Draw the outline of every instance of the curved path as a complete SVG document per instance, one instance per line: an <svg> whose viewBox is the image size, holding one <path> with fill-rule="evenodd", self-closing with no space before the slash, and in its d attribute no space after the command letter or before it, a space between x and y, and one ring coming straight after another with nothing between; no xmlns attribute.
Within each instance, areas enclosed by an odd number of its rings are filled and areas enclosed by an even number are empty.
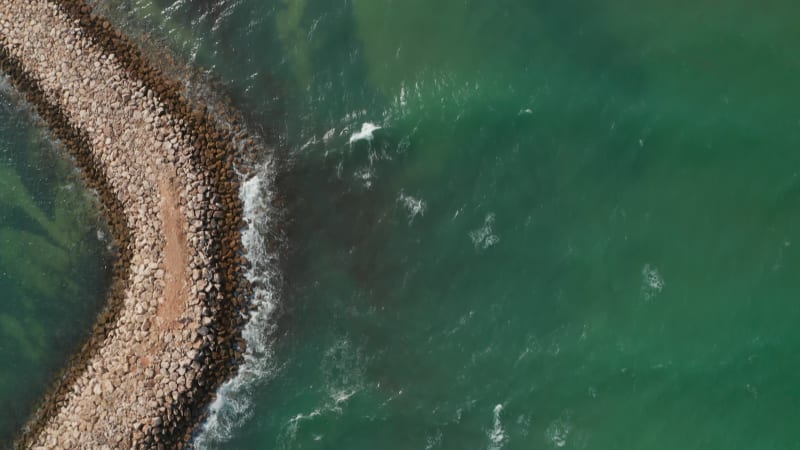
<svg viewBox="0 0 800 450"><path fill-rule="evenodd" d="M97 191L114 233L119 256L107 310L99 317L91 338L68 365L16 443L25 448L171 448L185 446L219 383L231 375L243 350L239 334L246 308L247 286L242 274L245 262L240 250L242 218L236 177L232 169L231 134L213 126L205 113L192 111L175 86L151 67L131 42L92 13L81 1L0 0L0 66L75 158L89 186Z"/></svg>

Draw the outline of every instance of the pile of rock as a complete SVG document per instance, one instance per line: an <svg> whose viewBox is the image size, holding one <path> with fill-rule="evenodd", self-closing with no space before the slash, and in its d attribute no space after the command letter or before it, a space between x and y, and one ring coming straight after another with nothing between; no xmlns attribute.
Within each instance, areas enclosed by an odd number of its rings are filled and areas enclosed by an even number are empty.
<svg viewBox="0 0 800 450"><path fill-rule="evenodd" d="M74 157L88 185L97 191L115 236L118 258L108 306L96 324L90 339L68 365L16 444L26 448L169 448L185 446L219 385L234 373L245 348L239 332L247 316L249 288L243 274L248 264L241 247L242 211L231 128L218 127L204 109L192 108L181 94L178 83L164 79L125 36L113 30L107 21L91 15L91 9L81 1L7 0L0 3L0 67L27 98Z"/></svg>

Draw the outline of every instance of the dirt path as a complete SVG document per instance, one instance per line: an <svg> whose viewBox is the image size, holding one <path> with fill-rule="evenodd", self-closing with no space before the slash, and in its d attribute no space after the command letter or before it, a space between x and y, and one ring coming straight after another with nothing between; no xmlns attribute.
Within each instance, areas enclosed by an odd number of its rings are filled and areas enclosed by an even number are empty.
<svg viewBox="0 0 800 450"><path fill-rule="evenodd" d="M190 282L188 274L189 251L186 240L186 234L184 230L186 220L181 216L176 198L178 194L172 181L161 181L159 185L161 199L160 206L160 213L165 242L164 247L164 264L165 268L164 281L164 298L157 310L157 316L160 320L160 325L174 329L178 327L182 314L187 308L187 301L189 297L189 286Z"/></svg>

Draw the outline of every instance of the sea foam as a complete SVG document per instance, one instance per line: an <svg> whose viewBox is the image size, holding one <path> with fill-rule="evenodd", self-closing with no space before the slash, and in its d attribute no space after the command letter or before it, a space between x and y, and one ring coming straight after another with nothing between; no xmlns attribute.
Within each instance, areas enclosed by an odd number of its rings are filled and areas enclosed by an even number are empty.
<svg viewBox="0 0 800 450"><path fill-rule="evenodd" d="M663 290L665 286L665 281L657 268L649 264L645 264L642 270L642 289L645 300L650 300L653 298Z"/></svg>
<svg viewBox="0 0 800 450"><path fill-rule="evenodd" d="M275 325L272 317L278 302L280 274L276 266L277 252L269 248L267 238L274 233L274 223L277 212L269 205L274 194L272 190L275 172L271 160L257 168L255 176L243 183L239 194L243 202L245 220L249 225L241 237L252 267L245 273L253 288L251 316L241 333L247 344L244 360L235 376L220 387L215 400L210 406L209 415L194 443L197 449L213 448L230 439L233 435L253 414L255 388L270 379L276 370L273 356L273 337Z"/></svg>
<svg viewBox="0 0 800 450"><path fill-rule="evenodd" d="M349 140L350 144L363 140L372 141L374 137L374 131L380 130L381 127L369 122L363 123L360 131L352 134Z"/></svg>
<svg viewBox="0 0 800 450"><path fill-rule="evenodd" d="M473 243L476 249L480 251L485 250L492 246L496 245L500 241L500 237L494 233L493 228L495 220L495 213L490 213L485 216L483 227L469 232L469 236Z"/></svg>
<svg viewBox="0 0 800 450"><path fill-rule="evenodd" d="M502 424L501 418L501 414L504 408L502 404L497 404L493 410L493 426L489 433L490 444L488 448L491 450L500 450L508 439L508 438Z"/></svg>
<svg viewBox="0 0 800 450"><path fill-rule="evenodd" d="M407 195L401 190L398 198L398 202L404 206L408 214L409 225L413 223L413 221L418 215L423 216L427 206L424 200L420 199Z"/></svg>

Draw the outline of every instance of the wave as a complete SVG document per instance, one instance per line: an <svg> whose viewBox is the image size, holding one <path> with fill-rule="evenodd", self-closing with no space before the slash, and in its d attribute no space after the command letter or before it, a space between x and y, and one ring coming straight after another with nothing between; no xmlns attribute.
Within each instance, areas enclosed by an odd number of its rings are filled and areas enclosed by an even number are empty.
<svg viewBox="0 0 800 450"><path fill-rule="evenodd" d="M374 132L383 128L381 127L369 122L363 123L360 131L352 134L349 140L350 144L363 140L372 141L374 137Z"/></svg>
<svg viewBox="0 0 800 450"><path fill-rule="evenodd" d="M214 448L232 438L234 434L253 414L256 389L271 378L276 373L276 365L273 356L273 345L276 326L274 316L279 300L281 278L277 265L278 255L277 248L269 246L270 238L275 236L275 221L279 215L272 205L275 170L271 159L256 168L253 176L242 184L240 195L243 202L245 219L249 226L243 233L242 240L251 265L246 275L253 288L251 316L244 328L242 334L247 346L242 363L236 375L221 386L214 401L209 408L209 415L194 442L195 447L201 449Z"/></svg>
<svg viewBox="0 0 800 450"><path fill-rule="evenodd" d="M500 450L508 439L508 437L502 424L501 416L504 406L501 404L497 404L493 410L493 427L489 433L490 444L488 448L491 450Z"/></svg>

